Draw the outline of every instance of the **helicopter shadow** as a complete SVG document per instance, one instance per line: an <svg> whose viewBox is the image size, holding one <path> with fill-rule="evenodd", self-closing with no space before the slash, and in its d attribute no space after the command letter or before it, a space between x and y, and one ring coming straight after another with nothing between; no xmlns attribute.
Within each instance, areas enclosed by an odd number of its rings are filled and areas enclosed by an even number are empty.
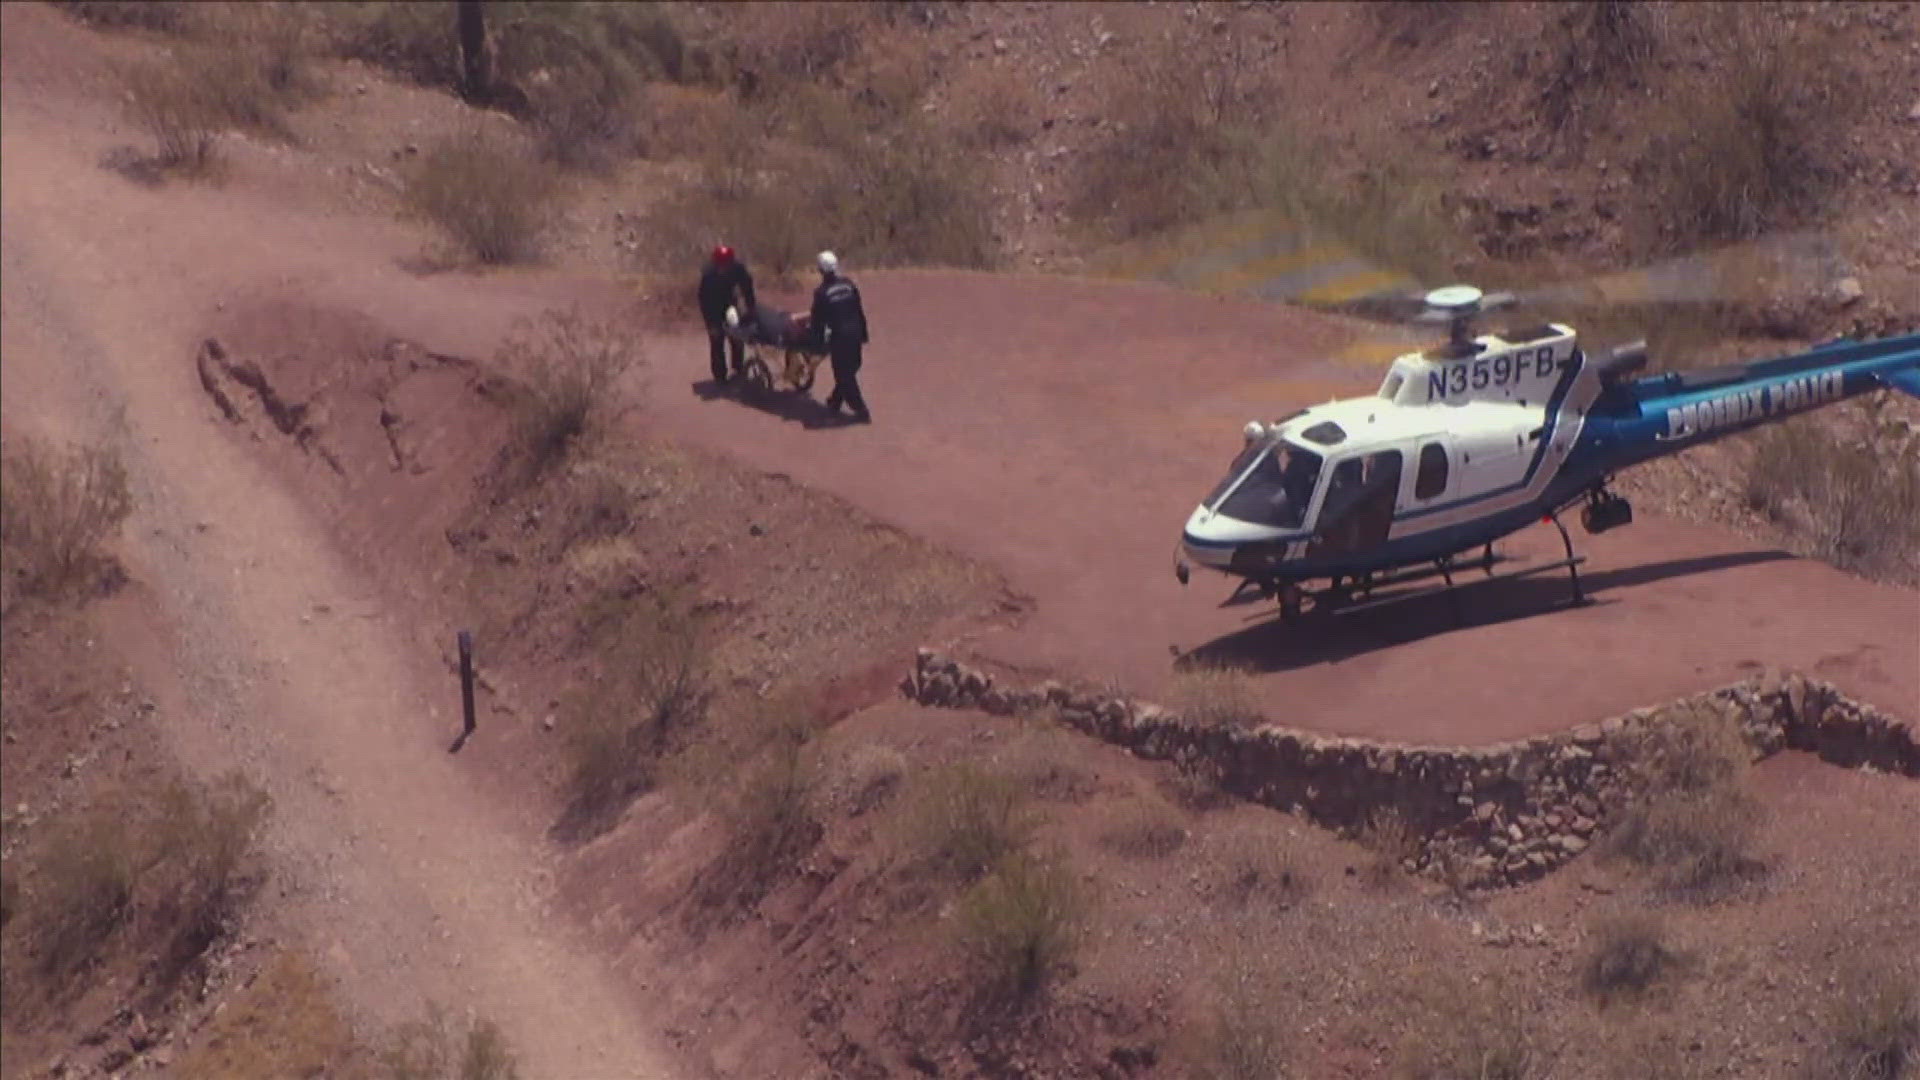
<svg viewBox="0 0 1920 1080"><path fill-rule="evenodd" d="M753 391L737 385L718 383L711 379L695 381L690 388L703 401L726 400L767 414L788 422L798 423L809 430L848 426L849 422L845 415L836 413L808 393L789 390Z"/></svg>
<svg viewBox="0 0 1920 1080"><path fill-rule="evenodd" d="M1180 655L1174 664L1176 670L1223 665L1265 675L1345 660L1374 650L1411 643L1440 634L1559 613L1573 605L1570 580L1563 574L1463 584L1453 599L1440 590L1374 610L1335 616L1313 625L1290 626L1274 615L1243 629L1225 634ZM1693 574L1793 559L1787 552L1768 550L1693 557L1584 573L1580 576L1585 608L1618 603L1603 593Z"/></svg>

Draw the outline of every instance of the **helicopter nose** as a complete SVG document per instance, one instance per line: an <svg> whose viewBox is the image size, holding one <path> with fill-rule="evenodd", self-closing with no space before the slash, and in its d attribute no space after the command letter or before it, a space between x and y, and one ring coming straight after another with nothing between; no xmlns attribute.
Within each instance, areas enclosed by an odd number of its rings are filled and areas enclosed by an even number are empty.
<svg viewBox="0 0 1920 1080"><path fill-rule="evenodd" d="M1181 550L1187 560L1200 565L1223 569L1231 560L1233 545L1218 534L1220 530L1215 523L1218 516L1203 505L1194 510L1187 521L1183 532Z"/></svg>

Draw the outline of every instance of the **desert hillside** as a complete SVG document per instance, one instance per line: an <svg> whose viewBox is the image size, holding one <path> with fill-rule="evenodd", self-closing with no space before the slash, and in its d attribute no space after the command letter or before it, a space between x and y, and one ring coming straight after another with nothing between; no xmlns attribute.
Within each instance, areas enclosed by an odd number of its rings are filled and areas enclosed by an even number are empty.
<svg viewBox="0 0 1920 1080"><path fill-rule="evenodd" d="M1422 339L1354 298L1463 280L1571 297L1554 310L1598 344L1646 336L1664 368L1779 355L1834 336L1879 337L1920 327L1920 9L1911 4L1422 3L860 4L93 3L0 5L0 1077L556 1077L1869 1078L1920 1076L1920 403L1881 391L1627 473L1632 527L1577 539L1586 604L1547 574L1301 628L1172 571L1180 524L1239 447L1241 424L1375 386L1383 356ZM816 250L836 249L866 297L871 425L826 416L827 366L810 389L714 386L691 298L698 267L717 238L741 250L767 303L804 310ZM1561 537L1545 524L1501 542L1513 559L1558 559Z"/></svg>

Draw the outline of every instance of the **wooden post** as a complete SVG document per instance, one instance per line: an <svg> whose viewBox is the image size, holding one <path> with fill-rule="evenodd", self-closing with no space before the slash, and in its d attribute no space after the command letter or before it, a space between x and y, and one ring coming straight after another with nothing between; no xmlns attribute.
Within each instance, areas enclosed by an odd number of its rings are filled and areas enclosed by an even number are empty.
<svg viewBox="0 0 1920 1080"><path fill-rule="evenodd" d="M472 640L470 630L460 630L457 636L463 712L463 730L449 749L449 753L457 753L474 732L477 727L474 698L474 678L472 662Z"/></svg>

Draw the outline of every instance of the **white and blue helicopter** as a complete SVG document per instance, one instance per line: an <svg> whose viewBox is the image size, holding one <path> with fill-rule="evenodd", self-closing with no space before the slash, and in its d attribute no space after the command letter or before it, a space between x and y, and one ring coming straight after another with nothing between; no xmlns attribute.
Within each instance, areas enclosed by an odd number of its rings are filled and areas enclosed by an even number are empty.
<svg viewBox="0 0 1920 1080"><path fill-rule="evenodd" d="M1633 465L1874 390L1889 387L1920 398L1920 333L1862 342L1841 339L1800 354L1700 371L1635 376L1648 362L1644 341L1590 357L1572 327L1554 322L1502 333L1473 334L1474 318L1512 302L1512 293L1486 294L1469 285L1427 292L1422 320L1450 324L1446 343L1395 358L1377 392L1309 408L1272 422L1247 424L1244 449L1186 522L1174 570L1185 585L1195 565L1241 579L1229 603L1278 598L1283 619L1371 608L1435 591L1430 589L1375 596L1390 586L1440 577L1451 594L1456 571L1483 570L1487 580L1567 569L1575 603L1584 602L1573 545L1559 515L1582 503L1582 524L1594 535L1630 523L1631 506L1607 487L1614 474ZM1566 549L1563 559L1496 573L1493 543L1542 520L1557 526Z"/></svg>

